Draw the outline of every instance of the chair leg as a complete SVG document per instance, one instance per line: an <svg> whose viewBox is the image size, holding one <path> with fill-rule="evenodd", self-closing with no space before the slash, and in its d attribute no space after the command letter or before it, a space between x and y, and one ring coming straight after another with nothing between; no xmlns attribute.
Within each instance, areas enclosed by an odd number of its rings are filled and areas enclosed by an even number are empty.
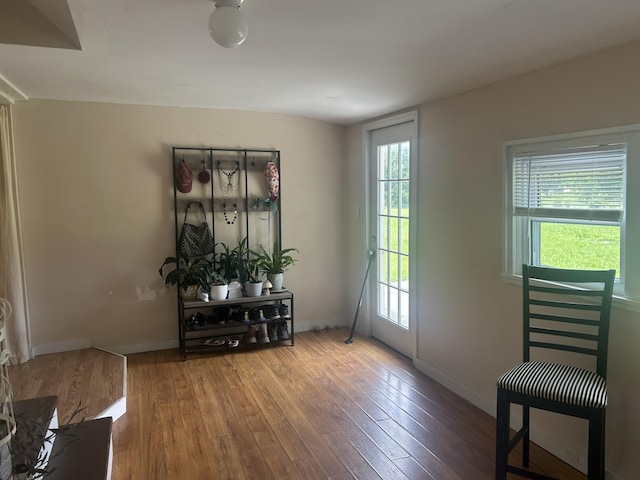
<svg viewBox="0 0 640 480"><path fill-rule="evenodd" d="M496 480L506 480L506 469L508 461L508 453L510 438L510 405L508 392L498 387L497 392L496 436Z"/></svg>
<svg viewBox="0 0 640 480"><path fill-rule="evenodd" d="M526 429L522 439L522 462L524 468L529 468L530 439L530 407L523 405L522 408L522 427Z"/></svg>
<svg viewBox="0 0 640 480"><path fill-rule="evenodd" d="M588 471L588 480L604 480L605 454L605 409L600 409L589 418Z"/></svg>

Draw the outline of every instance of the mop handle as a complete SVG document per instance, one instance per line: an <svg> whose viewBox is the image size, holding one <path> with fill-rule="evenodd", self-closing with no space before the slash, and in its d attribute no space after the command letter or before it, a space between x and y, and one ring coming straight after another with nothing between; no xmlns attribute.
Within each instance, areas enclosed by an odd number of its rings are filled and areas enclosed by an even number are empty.
<svg viewBox="0 0 640 480"><path fill-rule="evenodd" d="M368 260L367 267L364 278L357 307L355 313L353 322L349 338L344 342L348 344L352 343L353 333L354 335L357 320L359 312L363 299L364 292L370 268L375 252L372 250L368 250Z"/></svg>

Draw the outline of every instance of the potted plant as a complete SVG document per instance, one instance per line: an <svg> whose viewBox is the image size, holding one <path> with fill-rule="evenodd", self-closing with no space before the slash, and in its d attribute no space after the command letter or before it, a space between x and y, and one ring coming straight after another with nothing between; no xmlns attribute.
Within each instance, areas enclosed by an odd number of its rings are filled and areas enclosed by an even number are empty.
<svg viewBox="0 0 640 480"><path fill-rule="evenodd" d="M180 295L183 300L195 300L198 295L198 290L205 292L209 292L213 283L217 281L224 281L224 278L219 275L215 270L212 262L202 257L191 260L182 253L177 257L167 257L159 269L160 276L165 280L165 284L169 287L177 283L180 288ZM165 277L164 267L171 264L175 264L175 268L167 273Z"/></svg>
<svg viewBox="0 0 640 480"><path fill-rule="evenodd" d="M260 270L256 259L252 257L253 252L248 247L248 240L245 236L232 251L234 262L235 260L235 271L241 284L244 286L245 292L248 296L260 296L262 292L262 283L259 279Z"/></svg>
<svg viewBox="0 0 640 480"><path fill-rule="evenodd" d="M212 280L209 291L211 300L223 300L227 298L228 290L228 283L222 274L214 269L212 273Z"/></svg>
<svg viewBox="0 0 640 480"><path fill-rule="evenodd" d="M239 278L237 248L232 249L227 245L222 242L220 243L221 249L217 256L217 270L220 275L223 276L227 284Z"/></svg>
<svg viewBox="0 0 640 480"><path fill-rule="evenodd" d="M260 296L262 293L262 282L259 278L260 271L257 259L244 257L242 260L244 280L244 285L247 296Z"/></svg>
<svg viewBox="0 0 640 480"><path fill-rule="evenodd" d="M213 260L214 276L214 280L211 285L210 294L212 300L223 300L227 298L229 289L229 285L233 278L233 272L235 268L235 261L232 253L227 245L221 242L222 251L215 255Z"/></svg>
<svg viewBox="0 0 640 480"><path fill-rule="evenodd" d="M292 265L297 261L290 254L290 252L300 252L295 248L289 248L281 249L277 238L273 245L272 253L270 255L261 244L257 252L253 251L251 252L255 257L257 261L259 270L266 274L268 279L272 284L272 291L278 291L282 290L283 278L283 273Z"/></svg>

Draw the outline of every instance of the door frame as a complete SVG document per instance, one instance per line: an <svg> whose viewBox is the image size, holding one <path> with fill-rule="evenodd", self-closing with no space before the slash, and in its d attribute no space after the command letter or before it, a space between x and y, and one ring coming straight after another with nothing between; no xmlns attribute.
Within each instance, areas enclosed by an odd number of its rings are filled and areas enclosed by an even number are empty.
<svg viewBox="0 0 640 480"><path fill-rule="evenodd" d="M419 217L417 213L418 193L419 133L419 110L412 110L363 124L362 128L365 191L365 229L363 238L365 250L378 250L372 241L372 206L371 202L375 194L372 190L372 162L373 154L371 146L371 139L373 131L402 124L411 122L413 129L412 134L416 144L411 146L415 151L415 160L410 163L410 220L409 253L412 265L419 265L417 242ZM410 329L413 323L414 338L412 344L411 359L416 360L419 326L417 311L418 304L417 297L419 277L417 267L410 268L410 293L409 297ZM376 286L373 281L369 281L367 288L366 310L367 314L366 334L371 337L373 329L373 319L377 311L373 300L377 298L375 292ZM377 268L377 257L375 260Z"/></svg>

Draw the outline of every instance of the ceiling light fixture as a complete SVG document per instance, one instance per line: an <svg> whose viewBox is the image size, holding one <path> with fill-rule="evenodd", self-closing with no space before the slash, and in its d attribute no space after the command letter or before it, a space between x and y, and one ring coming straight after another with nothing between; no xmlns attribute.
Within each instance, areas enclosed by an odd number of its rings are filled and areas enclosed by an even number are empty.
<svg viewBox="0 0 640 480"><path fill-rule="evenodd" d="M244 16L240 11L240 7L244 0L214 0L216 9L211 14L208 24L210 35L216 43L225 48L234 48L243 43L247 37L248 29L248 23Z"/></svg>

